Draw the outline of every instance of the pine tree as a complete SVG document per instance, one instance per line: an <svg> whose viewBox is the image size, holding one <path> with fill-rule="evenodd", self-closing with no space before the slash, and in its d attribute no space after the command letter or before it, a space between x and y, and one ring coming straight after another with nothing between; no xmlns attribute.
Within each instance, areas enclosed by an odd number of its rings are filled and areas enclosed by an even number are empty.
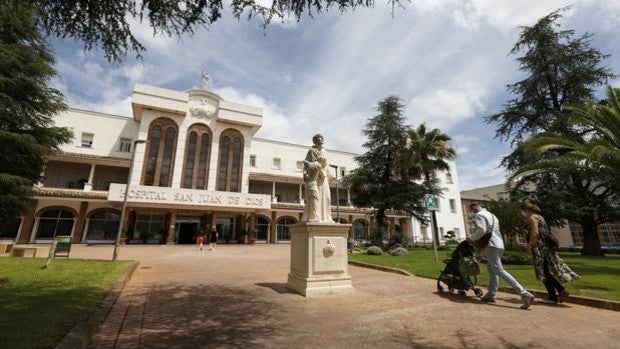
<svg viewBox="0 0 620 349"><path fill-rule="evenodd" d="M368 140L362 145L367 149L366 153L355 158L358 167L345 178L345 182L350 185L353 203L359 207L374 207L378 226L386 226L386 211L392 209L405 211L422 221L426 221L425 212L422 200L426 190L424 185L416 182L420 177L411 175L407 166L400 166L399 161L405 151L408 126L405 124L404 105L398 97L390 96L378 102L377 109L378 114L369 119L362 132Z"/></svg>
<svg viewBox="0 0 620 349"><path fill-rule="evenodd" d="M59 150L59 145L71 139L71 133L68 129L53 127L53 116L67 108L60 92L47 86L50 79L56 75L53 67L54 59L45 40L37 29L37 10L26 2L12 2L0 11L0 149L0 227L10 226L29 206L33 184L39 181L43 166L45 156Z"/></svg>

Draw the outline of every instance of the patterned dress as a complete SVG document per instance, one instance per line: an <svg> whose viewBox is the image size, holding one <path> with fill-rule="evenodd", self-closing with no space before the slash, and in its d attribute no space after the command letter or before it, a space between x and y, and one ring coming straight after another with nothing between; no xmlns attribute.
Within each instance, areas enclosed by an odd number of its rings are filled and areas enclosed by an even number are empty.
<svg viewBox="0 0 620 349"><path fill-rule="evenodd" d="M549 272L556 277L563 283L579 279L579 276L571 270L559 256L556 251L549 247L542 237L545 234L551 234L548 229L545 219L541 216L537 214L531 215L538 223L539 234L537 240L532 249L532 253L534 261L534 266L537 279L542 282L545 282L544 267L544 263L547 262Z"/></svg>

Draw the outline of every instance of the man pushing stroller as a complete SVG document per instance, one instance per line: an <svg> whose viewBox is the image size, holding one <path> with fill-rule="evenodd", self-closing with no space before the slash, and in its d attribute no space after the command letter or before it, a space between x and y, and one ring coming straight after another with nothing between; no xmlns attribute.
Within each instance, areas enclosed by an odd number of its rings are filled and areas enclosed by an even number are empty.
<svg viewBox="0 0 620 349"><path fill-rule="evenodd" d="M475 214L474 221L476 228L476 232L467 238L477 242L487 261L487 265L490 279L487 293L480 299L485 302L494 303L496 294L498 290L499 277L506 282L521 296L522 304L521 309L528 309L531 305L534 299L534 295L529 292L510 274L504 268L501 261L501 257L504 251L504 245L499 226L499 221L495 215L483 208L476 202L472 202L469 206L469 211Z"/></svg>

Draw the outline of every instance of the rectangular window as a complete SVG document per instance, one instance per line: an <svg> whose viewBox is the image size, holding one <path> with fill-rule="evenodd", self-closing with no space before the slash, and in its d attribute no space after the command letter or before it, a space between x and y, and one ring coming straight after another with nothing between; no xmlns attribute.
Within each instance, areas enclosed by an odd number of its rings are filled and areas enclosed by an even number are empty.
<svg viewBox="0 0 620 349"><path fill-rule="evenodd" d="M128 138L120 138L120 144L119 151L122 152L131 152L131 149L132 139Z"/></svg>
<svg viewBox="0 0 620 349"><path fill-rule="evenodd" d="M297 171L301 172L303 169L303 162L301 161L297 161L296 163L296 167Z"/></svg>
<svg viewBox="0 0 620 349"><path fill-rule="evenodd" d="M250 155L250 167L256 167L256 155Z"/></svg>
<svg viewBox="0 0 620 349"><path fill-rule="evenodd" d="M344 167L340 167L340 175L339 173L340 177L344 177L346 174L346 168Z"/></svg>
<svg viewBox="0 0 620 349"><path fill-rule="evenodd" d="M457 212L456 207L456 203L454 199L450 199L449 202L450 207L450 211L453 213L456 213Z"/></svg>
<svg viewBox="0 0 620 349"><path fill-rule="evenodd" d="M276 169L281 169L281 159L279 158L273 158L273 168Z"/></svg>
<svg viewBox="0 0 620 349"><path fill-rule="evenodd" d="M81 140L81 146L91 148L93 143L94 135L95 134L89 133L82 133Z"/></svg>
<svg viewBox="0 0 620 349"><path fill-rule="evenodd" d="M446 173L446 183L450 184L454 183L453 182L452 174L450 173Z"/></svg>

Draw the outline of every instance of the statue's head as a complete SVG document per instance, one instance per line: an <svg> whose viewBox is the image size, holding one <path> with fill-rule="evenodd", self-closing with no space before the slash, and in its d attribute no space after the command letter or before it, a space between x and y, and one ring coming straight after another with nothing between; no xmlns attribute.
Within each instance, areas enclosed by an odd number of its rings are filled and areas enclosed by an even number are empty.
<svg viewBox="0 0 620 349"><path fill-rule="evenodd" d="M323 136L320 134L315 134L312 139L314 144L318 146L323 144L324 142Z"/></svg>

